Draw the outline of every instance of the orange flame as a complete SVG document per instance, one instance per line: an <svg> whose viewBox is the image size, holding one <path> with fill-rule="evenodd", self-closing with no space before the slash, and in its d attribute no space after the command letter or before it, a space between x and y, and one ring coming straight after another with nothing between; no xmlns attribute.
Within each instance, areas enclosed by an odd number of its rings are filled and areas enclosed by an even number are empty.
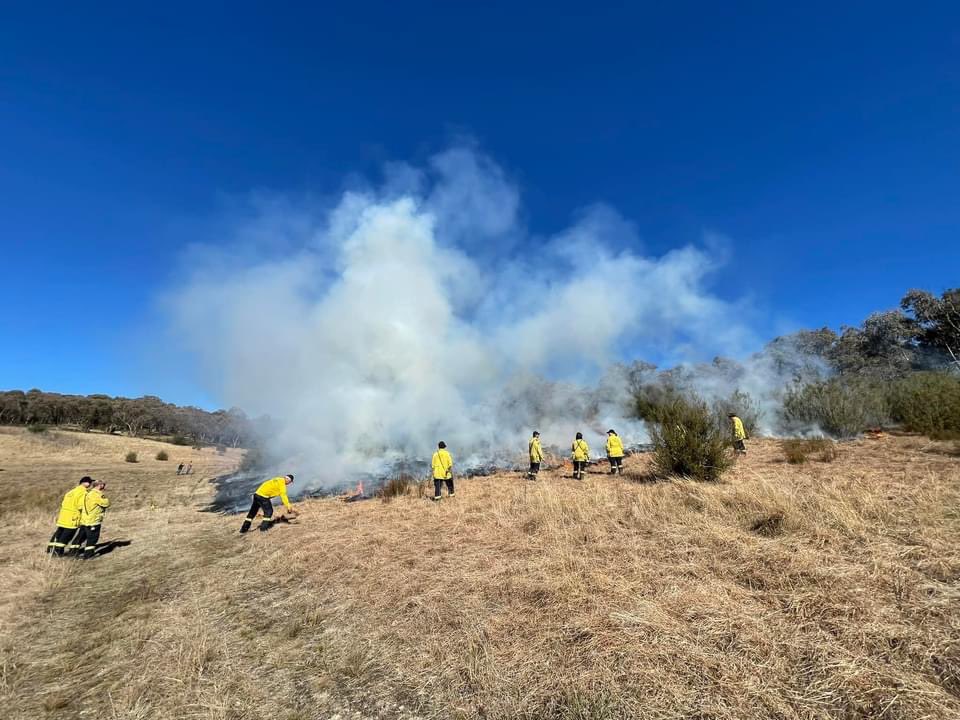
<svg viewBox="0 0 960 720"><path fill-rule="evenodd" d="M356 491L356 495L361 495L361 497L364 493L363 484L361 480L357 485Z"/></svg>

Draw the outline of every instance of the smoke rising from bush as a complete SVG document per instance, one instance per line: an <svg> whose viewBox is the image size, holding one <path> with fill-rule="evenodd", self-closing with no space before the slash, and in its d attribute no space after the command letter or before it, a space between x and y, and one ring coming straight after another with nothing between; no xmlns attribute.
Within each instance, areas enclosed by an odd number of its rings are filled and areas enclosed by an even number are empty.
<svg viewBox="0 0 960 720"><path fill-rule="evenodd" d="M757 343L746 326L736 321L742 309L713 295L706 287L719 252L688 245L657 257L643 256L635 228L610 207L598 205L581 212L569 229L545 238L529 233L521 222L519 190L495 163L471 147L455 147L433 157L424 169L398 164L387 167L382 185L347 191L327 204L273 197L257 199L255 211L213 243L193 248L185 281L165 299L174 331L197 356L206 387L225 405L273 417L275 429L268 450L315 487L334 485L357 475L379 472L400 458L427 458L440 438L447 442L460 466L523 455L530 432L539 428L546 444L567 448L576 430L583 430L594 451L602 451L603 432L614 426L628 442L646 439L641 424L629 420L626 369L613 366L626 357L670 357L673 361L739 353Z"/></svg>

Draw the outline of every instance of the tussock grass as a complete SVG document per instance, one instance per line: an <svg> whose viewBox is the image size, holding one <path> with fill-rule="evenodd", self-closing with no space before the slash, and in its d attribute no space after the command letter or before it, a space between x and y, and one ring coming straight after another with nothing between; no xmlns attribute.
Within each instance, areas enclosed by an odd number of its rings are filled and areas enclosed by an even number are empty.
<svg viewBox="0 0 960 720"><path fill-rule="evenodd" d="M904 719L959 717L960 656L960 469L952 457L911 447L909 437L851 442L833 464L784 465L778 442L757 440L720 485L680 479L643 485L593 472L580 484L547 470L536 484L505 475L459 481L456 499L436 506L411 492L384 503L303 502L299 523L241 538L237 519L192 511L207 498L183 495L171 506L133 508L118 501L104 525L107 536L133 538L133 544L81 568L75 563L49 561L38 552L49 531L50 513L30 507L9 517L14 548L0 559L0 693L12 718L80 717L95 711L115 718L256 718L267 708L276 718L533 718ZM145 467L126 467L128 487L156 482ZM648 472L649 456L630 456L626 468L641 477Z"/></svg>
<svg viewBox="0 0 960 720"><path fill-rule="evenodd" d="M404 474L400 474L387 480L382 486L377 489L376 495L381 498L384 502L388 502L392 499L410 494L418 485L418 479L412 476Z"/></svg>
<svg viewBox="0 0 960 720"><path fill-rule="evenodd" d="M839 451L836 442L828 438L799 439L787 439L779 442L785 459L789 464L805 464L811 455L816 455L821 462L832 462L839 457Z"/></svg>

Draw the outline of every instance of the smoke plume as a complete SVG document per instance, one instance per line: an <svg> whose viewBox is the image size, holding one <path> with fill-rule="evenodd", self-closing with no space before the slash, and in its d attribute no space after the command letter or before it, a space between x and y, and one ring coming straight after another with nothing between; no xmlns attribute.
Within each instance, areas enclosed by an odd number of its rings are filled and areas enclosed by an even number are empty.
<svg viewBox="0 0 960 720"><path fill-rule="evenodd" d="M366 474L377 474L403 458L427 458L441 438L447 443L460 467L523 456L531 430L540 429L545 445L568 448L575 431L582 430L594 450L602 452L604 431L614 426L628 443L646 440L642 425L628 419L626 370L615 363L634 357L698 360L757 346L749 328L736 321L743 309L710 293L708 284L720 252L690 245L656 257L643 255L635 227L611 208L600 204L580 212L569 228L549 236L534 235L522 223L519 189L494 162L472 147L455 147L433 157L423 169L397 163L386 168L383 183L346 191L330 202L261 197L223 236L191 249L188 272L165 300L174 331L196 356L203 383L221 403L272 417L270 453L315 487L332 486Z"/></svg>

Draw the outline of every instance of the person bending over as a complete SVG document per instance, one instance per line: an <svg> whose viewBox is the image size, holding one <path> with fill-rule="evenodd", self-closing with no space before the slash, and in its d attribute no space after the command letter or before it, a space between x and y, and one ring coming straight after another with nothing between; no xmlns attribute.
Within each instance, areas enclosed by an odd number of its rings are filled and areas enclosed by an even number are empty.
<svg viewBox="0 0 960 720"><path fill-rule="evenodd" d="M83 476L78 485L66 493L62 500L55 531L47 546L47 552L57 556L63 556L65 552L74 552L80 548L76 543L83 506L83 501L93 481L89 476Z"/></svg>
<svg viewBox="0 0 960 720"><path fill-rule="evenodd" d="M259 531L267 531L273 526L273 508L272 499L276 497L280 498L289 515L294 516L298 514L292 507L289 501L286 487L294 481L294 475L289 474L285 476L277 476L262 483L253 494L251 507L240 529L240 533L248 532L254 519L261 510L263 514L263 518L259 527Z"/></svg>

